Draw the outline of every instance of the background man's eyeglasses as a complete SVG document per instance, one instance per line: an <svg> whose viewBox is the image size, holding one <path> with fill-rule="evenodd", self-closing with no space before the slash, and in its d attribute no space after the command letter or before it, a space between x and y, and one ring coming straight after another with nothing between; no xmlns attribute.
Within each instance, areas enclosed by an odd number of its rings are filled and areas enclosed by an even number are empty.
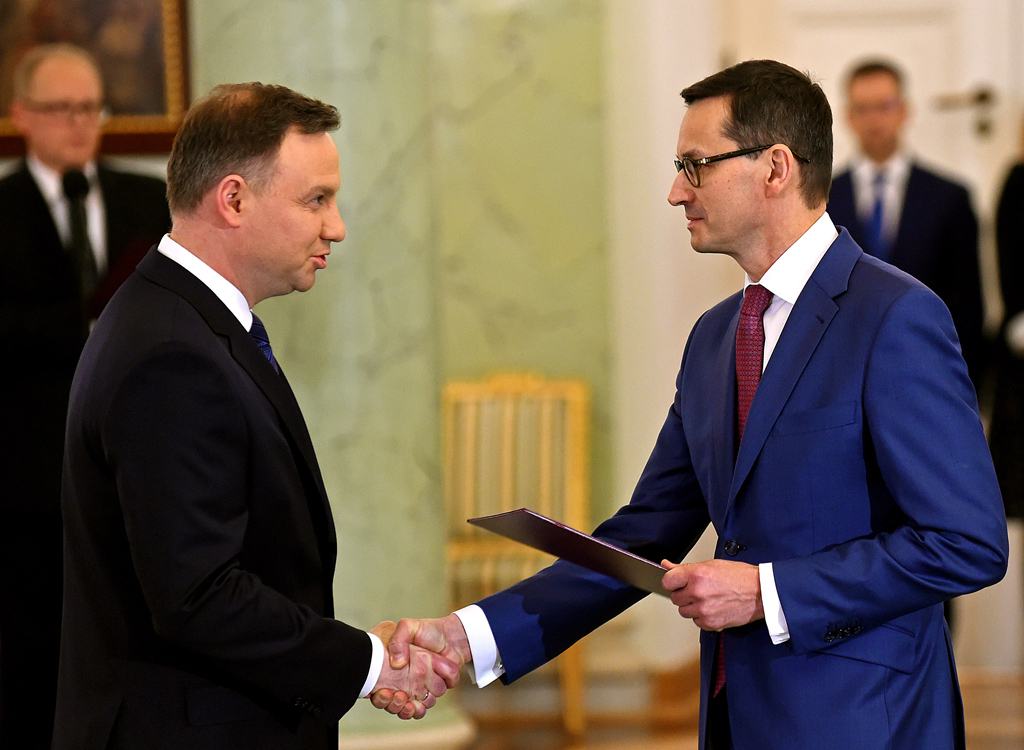
<svg viewBox="0 0 1024 750"><path fill-rule="evenodd" d="M747 148L712 156L695 159L688 157L678 157L673 161L678 172L683 171L687 179L693 187L700 187L701 181L700 168L711 163L717 162L762 151L771 148L773 144ZM790 149L795 157L803 163L811 162Z"/></svg>
<svg viewBox="0 0 1024 750"><path fill-rule="evenodd" d="M54 102L26 102L24 106L29 110L43 115L72 121L77 117L90 121L96 121L105 122L109 117L109 113L102 102L82 102L56 101Z"/></svg>

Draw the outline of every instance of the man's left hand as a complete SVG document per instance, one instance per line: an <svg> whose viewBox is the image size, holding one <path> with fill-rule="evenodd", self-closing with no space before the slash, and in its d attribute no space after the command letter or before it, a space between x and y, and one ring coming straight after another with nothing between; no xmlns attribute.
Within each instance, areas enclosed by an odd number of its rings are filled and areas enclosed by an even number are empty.
<svg viewBox="0 0 1024 750"><path fill-rule="evenodd" d="M662 565L670 570L662 578L664 588L672 592L670 598L678 608L680 615L691 620L703 630L718 631L747 624L765 617L761 596L759 571L757 566L739 562L715 559L696 563L677 564L667 560L662 561Z"/></svg>

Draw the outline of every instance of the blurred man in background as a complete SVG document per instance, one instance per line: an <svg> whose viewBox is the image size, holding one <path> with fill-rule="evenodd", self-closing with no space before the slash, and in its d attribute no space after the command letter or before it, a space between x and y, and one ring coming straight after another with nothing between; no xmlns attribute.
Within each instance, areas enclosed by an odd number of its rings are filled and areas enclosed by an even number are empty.
<svg viewBox="0 0 1024 750"><path fill-rule="evenodd" d="M885 60L872 60L854 67L847 80L847 122L857 139L859 152L849 166L834 178L827 209L836 224L847 228L854 239L868 252L913 275L937 293L950 310L974 386L980 385L984 356L983 328L984 316L978 257L978 223L966 188L923 167L903 144L903 132L910 113L904 94L903 75L895 65Z"/></svg>
<svg viewBox="0 0 1024 750"><path fill-rule="evenodd" d="M5 396L0 403L0 478L0 682L2 689L0 748L49 748L55 701L61 615L62 574L60 492L66 410L73 373L92 321L144 254L171 227L163 180L113 170L96 161L105 117L103 86L97 65L83 49L61 44L35 47L20 61L14 76L11 119L26 143L27 158L0 182L0 224L4 229L0 249L0 348L4 355L0 386Z"/></svg>

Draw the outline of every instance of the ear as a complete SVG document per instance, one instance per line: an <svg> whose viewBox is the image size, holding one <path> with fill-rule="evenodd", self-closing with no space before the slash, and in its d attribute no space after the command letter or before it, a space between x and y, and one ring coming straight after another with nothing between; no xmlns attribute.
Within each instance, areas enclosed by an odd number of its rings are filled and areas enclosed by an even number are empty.
<svg viewBox="0 0 1024 750"><path fill-rule="evenodd" d="M241 225L243 210L248 207L248 203L251 193L245 181L241 176L234 174L222 178L213 191L215 210L220 217L229 227L236 228Z"/></svg>
<svg viewBox="0 0 1024 750"><path fill-rule="evenodd" d="M798 182L798 175L796 167L797 161L791 150L786 145L777 144L769 150L770 170L766 183L766 196L771 197L777 197L786 191L791 186L796 186Z"/></svg>

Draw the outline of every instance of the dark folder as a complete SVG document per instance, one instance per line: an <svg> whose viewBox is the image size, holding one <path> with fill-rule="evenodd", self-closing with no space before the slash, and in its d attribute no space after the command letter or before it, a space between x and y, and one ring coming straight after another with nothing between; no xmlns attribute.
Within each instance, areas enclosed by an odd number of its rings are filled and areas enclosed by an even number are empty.
<svg viewBox="0 0 1024 750"><path fill-rule="evenodd" d="M649 592L668 596L669 592L662 587L661 580L667 569L658 564L560 523L528 509L522 509L481 517L468 519L468 522L539 550L574 563Z"/></svg>

